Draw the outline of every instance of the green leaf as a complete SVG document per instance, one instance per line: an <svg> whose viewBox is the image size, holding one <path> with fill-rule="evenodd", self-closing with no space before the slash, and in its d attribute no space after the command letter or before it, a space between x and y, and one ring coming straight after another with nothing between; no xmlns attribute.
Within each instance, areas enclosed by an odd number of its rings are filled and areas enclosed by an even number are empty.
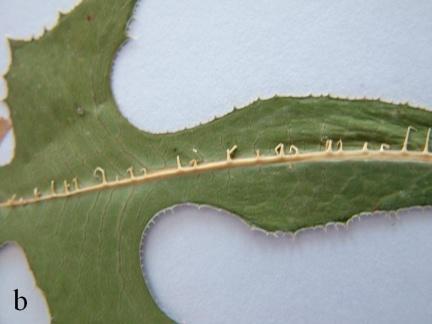
<svg viewBox="0 0 432 324"><path fill-rule="evenodd" d="M167 207L186 202L211 205L234 212L252 225L271 231L293 231L330 222L344 222L356 214L378 210L395 210L416 205L429 205L432 199L432 156L429 152L429 128L432 124L432 113L423 110L372 100L347 100L328 97L276 97L266 100L258 100L248 106L201 126L171 134L154 135L136 129L119 113L110 88L110 72L115 53L126 40L125 29L135 3L131 0L86 0L67 15L61 15L58 25L39 39L30 41L11 40L12 64L6 76L9 92L6 102L10 108L16 142L15 158L9 165L0 168L0 242L16 241L24 248L38 284L46 295L54 323L157 323L170 321L154 302L142 275L139 256L139 248L143 231L157 212Z"/></svg>

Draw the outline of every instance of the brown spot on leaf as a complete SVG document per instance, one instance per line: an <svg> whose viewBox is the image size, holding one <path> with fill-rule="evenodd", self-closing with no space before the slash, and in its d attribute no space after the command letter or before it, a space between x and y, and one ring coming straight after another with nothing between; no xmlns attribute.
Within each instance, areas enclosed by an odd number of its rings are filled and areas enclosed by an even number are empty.
<svg viewBox="0 0 432 324"><path fill-rule="evenodd" d="M0 142L2 141L7 133L10 129L11 128L11 124L9 120L0 117Z"/></svg>
<svg viewBox="0 0 432 324"><path fill-rule="evenodd" d="M87 21L90 22L94 19L94 16L90 15L87 15L86 18Z"/></svg>

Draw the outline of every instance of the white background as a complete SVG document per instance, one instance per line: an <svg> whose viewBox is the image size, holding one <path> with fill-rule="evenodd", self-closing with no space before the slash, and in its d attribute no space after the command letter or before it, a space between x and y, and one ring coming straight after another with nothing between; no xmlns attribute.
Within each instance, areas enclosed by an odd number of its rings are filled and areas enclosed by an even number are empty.
<svg viewBox="0 0 432 324"><path fill-rule="evenodd" d="M221 115L256 98L280 94L330 93L350 97L381 97L391 101L408 101L421 106L432 107L432 3L428 1L389 0L343 1L255 1L143 0L139 5L130 28L131 40L120 52L113 69L113 89L122 113L137 127L156 132L172 131L207 121L215 115ZM308 230L295 237L272 238L259 231L252 231L234 216L211 209L200 210L192 206L178 208L159 219L148 234L145 247L144 268L154 295L163 309L176 321L192 323L345 323L431 322L432 292L430 278L432 273L431 238L432 222L430 210L405 212L397 216L377 216L360 218L344 229ZM49 321L42 300L36 301L38 294L31 280L24 257L18 248L7 248L0 251L0 323L36 323L16 316L25 316L10 311L12 289L19 287L28 291L33 308L25 312L28 319L36 312L42 313L40 323ZM75 1L4 1L0 1L0 36L26 37L41 33L43 26L54 24L57 10L71 8ZM13 148L13 137L11 132L0 148L0 162L10 159ZM10 54L0 38L0 70L6 71Z"/></svg>

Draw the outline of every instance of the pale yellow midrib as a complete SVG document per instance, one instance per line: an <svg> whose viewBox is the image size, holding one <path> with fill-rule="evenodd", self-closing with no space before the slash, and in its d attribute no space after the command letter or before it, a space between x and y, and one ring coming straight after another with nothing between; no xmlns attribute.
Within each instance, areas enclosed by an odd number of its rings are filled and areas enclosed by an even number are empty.
<svg viewBox="0 0 432 324"><path fill-rule="evenodd" d="M111 181L106 181L104 174L102 183L73 190L65 189L65 192L59 193L53 193L43 196L38 194L31 198L24 198L16 199L15 197L5 202L0 203L0 207L16 207L50 200L63 198L106 189L138 184L156 180L171 178L177 176L226 169L283 163L291 164L308 162L353 161L380 161L409 162L432 163L432 154L426 150L424 151L407 151L405 147L401 150L384 150L383 147L379 150L368 150L367 146L359 150L349 150L345 151L341 149L336 151L331 150L289 154L284 154L283 147L278 154L270 156L261 156L258 151L256 156L248 158L230 158L233 151L227 150L227 160L211 162L189 166L182 166L178 158L178 166L174 168L167 168L137 176L135 176L131 170L129 177Z"/></svg>

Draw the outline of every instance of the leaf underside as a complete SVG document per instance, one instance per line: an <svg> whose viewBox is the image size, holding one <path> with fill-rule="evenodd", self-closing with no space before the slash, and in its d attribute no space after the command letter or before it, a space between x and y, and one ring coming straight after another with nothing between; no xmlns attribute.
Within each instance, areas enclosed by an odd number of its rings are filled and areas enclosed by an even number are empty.
<svg viewBox="0 0 432 324"><path fill-rule="evenodd" d="M200 164L227 160L226 150L237 145L233 160L254 157L258 148L262 157L275 155L274 149L280 142L287 148L294 144L301 152L324 152L327 140L343 140L343 151L360 150L365 142L369 142L368 149L377 151L384 142L394 150L401 150L408 126L416 128L409 136L408 151L423 151L428 129L432 124L432 113L419 109L372 100L346 100L327 97L277 97L258 101L199 127L170 134L151 134L136 129L119 113L110 88L110 72L115 53L126 40L125 28L136 1L131 0L85 0L68 15L61 15L57 26L37 40L25 41L11 40L12 64L6 76L9 92L6 101L10 108L16 142L15 158L9 165L0 168L0 203L13 197L32 197L35 186L42 195L50 195L50 182L55 179L57 192L62 191L63 181L70 183L76 176L82 189L101 182L92 175L95 167L102 167L109 181L128 177L126 169L154 171L177 167L177 155L184 164L195 159ZM395 210L416 205L423 206L430 204L432 195L432 169L429 161L355 159L342 161L336 158L294 163L273 163L181 174L148 182L112 187L72 196L12 207L0 206L0 242L16 241L24 248L38 284L46 296L54 323L159 323L171 321L154 303L142 275L138 250L144 228L158 211L173 205L186 202L211 205L231 211L252 225L271 231L293 231L330 222L344 222L356 214L378 210Z"/></svg>

